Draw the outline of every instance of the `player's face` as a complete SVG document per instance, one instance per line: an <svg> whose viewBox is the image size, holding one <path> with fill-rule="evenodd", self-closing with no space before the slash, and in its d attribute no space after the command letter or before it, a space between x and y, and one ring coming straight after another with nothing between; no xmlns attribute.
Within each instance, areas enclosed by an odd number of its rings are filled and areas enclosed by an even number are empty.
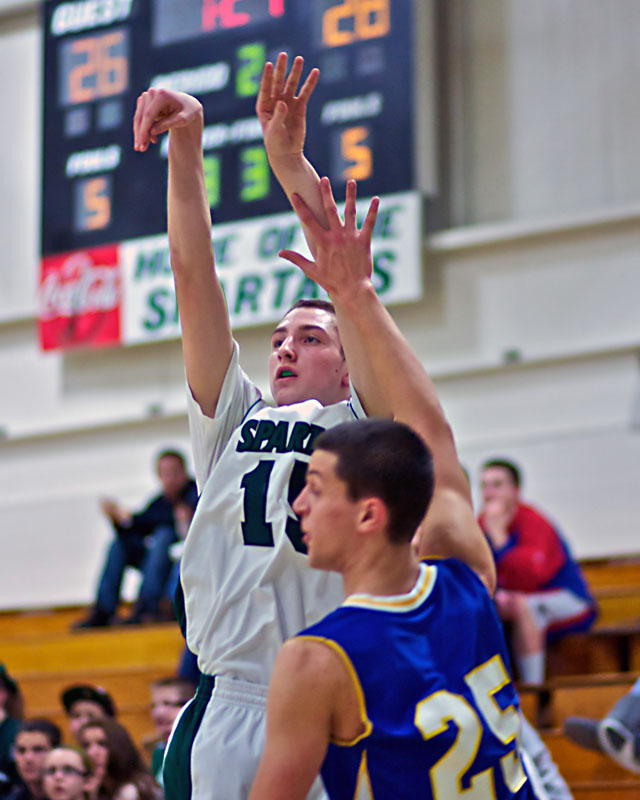
<svg viewBox="0 0 640 800"><path fill-rule="evenodd" d="M106 713L100 704L89 700L78 700L71 706L70 713L69 729L72 735L77 739L80 728L88 722L105 718Z"/></svg>
<svg viewBox="0 0 640 800"><path fill-rule="evenodd" d="M44 760L52 748L49 738L45 733L38 731L24 731L17 735L14 745L14 756L18 772L25 783L35 782L41 780Z"/></svg>
<svg viewBox="0 0 640 800"><path fill-rule="evenodd" d="M306 475L305 487L293 503L293 509L300 518L304 541L308 549L309 564L315 568L328 569L341 572L348 561L359 509L358 504L348 497L346 483L335 474L337 455L321 450L316 450L312 454Z"/></svg>
<svg viewBox="0 0 640 800"><path fill-rule="evenodd" d="M87 780L85 766L80 754L66 749L54 749L46 756L43 767L44 775L43 781L46 797L50 800L78 800L84 796Z"/></svg>
<svg viewBox="0 0 640 800"><path fill-rule="evenodd" d="M296 308L287 314L272 334L269 367L271 391L277 405L287 405L315 398L325 406L348 398L350 394L346 362L342 353L335 318L331 313L321 308Z"/></svg>
<svg viewBox="0 0 640 800"><path fill-rule="evenodd" d="M487 505L488 503L499 502L507 508L512 508L518 503L519 497L519 491L513 482L508 471L501 467L489 467L482 471L481 480L481 485L483 504Z"/></svg>
<svg viewBox="0 0 640 800"><path fill-rule="evenodd" d="M158 732L163 738L167 738L171 732L173 724L178 714L186 701L180 687L176 686L159 686L151 688L151 716Z"/></svg>

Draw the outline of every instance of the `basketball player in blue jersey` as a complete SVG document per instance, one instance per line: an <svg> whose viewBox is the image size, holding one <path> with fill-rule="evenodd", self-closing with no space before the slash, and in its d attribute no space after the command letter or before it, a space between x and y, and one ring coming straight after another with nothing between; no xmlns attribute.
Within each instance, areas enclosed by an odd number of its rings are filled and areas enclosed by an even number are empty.
<svg viewBox="0 0 640 800"><path fill-rule="evenodd" d="M186 94L154 88L139 97L134 123L134 147L142 153L163 133L169 131L168 225L171 261L180 316L188 388L187 399L196 476L201 495L187 538L181 564L181 583L185 596L187 642L204 674L197 693L176 724L165 755L164 782L166 800L246 800L264 747L264 719L268 680L277 654L284 641L337 607L343 598L340 575L310 569L300 527L290 506L302 487L314 439L323 429L367 415L392 417L413 425L428 415L434 398L428 376L373 290L370 245L378 204L374 199L361 229L356 226L356 182L347 185L344 223L339 217L328 179L321 180L303 154L306 103L317 81L317 70L312 71L298 93L303 59L296 59L287 78L287 57L283 54L265 68L257 105L269 162L299 215L307 236L314 262L288 251L281 253L326 290L334 306L317 301L291 309L272 332L269 371L275 408L264 403L259 390L241 369L222 289L215 272L208 203L202 161L203 114L200 102ZM468 538L458 541L461 558L467 553L490 582L494 577L491 555L483 536L479 547L470 548ZM324 797L321 783L317 780L308 797Z"/></svg>
<svg viewBox="0 0 640 800"><path fill-rule="evenodd" d="M337 610L284 644L273 670L267 707L267 745L249 800L303 800L320 769L329 800L454 800L527 799L535 797L520 756L518 698L507 672L504 639L487 587L474 570L458 559L417 562L410 541L425 514L423 540L465 537L476 544L478 535L471 506L453 477L459 469L452 443L447 440L440 412L433 408L431 430L436 433L432 458L422 439L406 426L389 420L367 420L334 427L316 439L303 490L293 504L300 518L311 566L342 573L346 599Z"/></svg>

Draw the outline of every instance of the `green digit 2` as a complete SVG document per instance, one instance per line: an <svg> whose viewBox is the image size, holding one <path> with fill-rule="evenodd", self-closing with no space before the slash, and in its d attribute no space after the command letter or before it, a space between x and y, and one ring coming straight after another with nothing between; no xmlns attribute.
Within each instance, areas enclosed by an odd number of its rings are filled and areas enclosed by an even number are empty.
<svg viewBox="0 0 640 800"><path fill-rule="evenodd" d="M257 95L260 83L262 71L266 60L266 53L264 44L258 42L241 45L236 51L236 55L239 65L236 74L236 95L239 97L251 97Z"/></svg>

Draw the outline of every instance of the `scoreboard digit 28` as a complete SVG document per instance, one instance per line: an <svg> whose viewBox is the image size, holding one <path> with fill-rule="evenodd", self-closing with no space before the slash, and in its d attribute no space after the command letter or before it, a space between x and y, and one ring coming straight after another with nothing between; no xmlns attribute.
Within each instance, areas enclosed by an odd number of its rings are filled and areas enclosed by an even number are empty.
<svg viewBox="0 0 640 800"><path fill-rule="evenodd" d="M290 56L305 55L305 76L313 65L321 69L321 77L309 107L306 152L321 174L329 174L339 197L348 178L358 179L360 196L404 191L415 186L413 155L413 51L414 0L70 0L48 0L44 6L44 81L42 251L44 257L166 232L167 137L144 155L132 149L132 121L137 95L150 86L172 87L196 95L204 105L204 164L209 200L215 222L242 220L289 209L286 199L269 170L254 107L263 65L284 49Z"/></svg>

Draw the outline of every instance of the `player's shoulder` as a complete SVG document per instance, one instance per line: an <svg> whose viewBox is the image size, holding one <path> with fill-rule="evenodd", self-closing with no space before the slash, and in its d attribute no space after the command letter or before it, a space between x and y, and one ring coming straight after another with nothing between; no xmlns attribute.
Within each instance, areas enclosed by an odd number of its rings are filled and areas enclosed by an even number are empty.
<svg viewBox="0 0 640 800"><path fill-rule="evenodd" d="M299 683L308 683L310 687L314 685L319 675L328 676L339 673L339 662L331 640L324 637L309 635L304 632L287 640L278 653L276 664L280 677L295 680Z"/></svg>
<svg viewBox="0 0 640 800"><path fill-rule="evenodd" d="M486 596L490 596L487 587L475 570L463 561L456 558L427 557L421 559L422 562L434 567L436 571L435 585L441 587L446 586L452 586Z"/></svg>

